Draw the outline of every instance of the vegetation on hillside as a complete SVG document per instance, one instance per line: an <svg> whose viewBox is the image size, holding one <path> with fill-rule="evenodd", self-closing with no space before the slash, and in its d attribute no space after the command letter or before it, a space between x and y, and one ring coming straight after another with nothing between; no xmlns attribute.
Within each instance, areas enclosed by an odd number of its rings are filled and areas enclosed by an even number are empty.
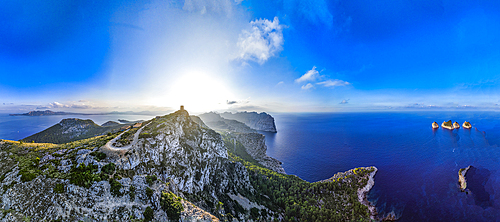
<svg viewBox="0 0 500 222"><path fill-rule="evenodd" d="M251 185L256 189L255 195L249 196L252 201L265 206L269 209L284 216L284 221L370 221L368 207L364 206L358 201L357 190L362 186L366 185L367 181L366 176L373 171L360 168L356 171L356 175L351 175L344 178L340 178L333 182L320 182L310 183L303 180L296 176L277 173L262 166L260 166L245 152L240 144L236 141L236 149L234 146L234 142L227 134L224 138L229 152L230 159L234 162L240 162L245 166L249 173ZM268 212L251 209L251 215L258 219L266 218ZM275 219L279 215L274 215Z"/></svg>
<svg viewBox="0 0 500 222"><path fill-rule="evenodd" d="M71 119L64 119L59 123L52 126L40 132L25 138L20 141L24 142L47 143L62 144L67 143L106 134L110 131L112 133L117 132L122 125L118 125L103 127L96 124L91 120Z"/></svg>

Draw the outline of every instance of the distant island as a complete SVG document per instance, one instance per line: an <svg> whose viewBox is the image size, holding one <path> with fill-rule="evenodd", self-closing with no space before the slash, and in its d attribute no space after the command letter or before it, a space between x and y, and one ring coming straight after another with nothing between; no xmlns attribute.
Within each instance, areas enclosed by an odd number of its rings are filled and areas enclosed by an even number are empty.
<svg viewBox="0 0 500 222"><path fill-rule="evenodd" d="M114 111L106 113L82 113L62 112L55 112L50 110L46 110L44 111L31 111L27 113L17 114L9 114L9 116L41 116L62 115L156 115L157 113L145 111L140 112L136 112L130 111L122 112Z"/></svg>
<svg viewBox="0 0 500 222"><path fill-rule="evenodd" d="M11 116L41 116L58 115L94 115L92 114L75 113L65 112L55 112L50 110L47 110L43 111L31 111L27 113L21 114L8 114Z"/></svg>
<svg viewBox="0 0 500 222"><path fill-rule="evenodd" d="M452 121L450 120L448 121L444 121L441 125L441 127L451 130L458 129L460 128L460 124L457 122L452 123ZM465 121L462 126L466 129L470 129L472 127L470 123L466 121ZM432 128L435 129L439 128L439 125L435 122L432 123Z"/></svg>
<svg viewBox="0 0 500 222"><path fill-rule="evenodd" d="M450 120L448 121L444 121L441 125L441 127L451 130L455 129L453 127L452 121Z"/></svg>

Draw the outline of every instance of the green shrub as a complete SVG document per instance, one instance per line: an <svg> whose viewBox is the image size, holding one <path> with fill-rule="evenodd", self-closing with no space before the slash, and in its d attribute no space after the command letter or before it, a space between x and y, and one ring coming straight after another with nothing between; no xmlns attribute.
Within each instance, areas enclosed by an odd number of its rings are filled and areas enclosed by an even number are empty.
<svg viewBox="0 0 500 222"><path fill-rule="evenodd" d="M23 182L27 182L32 180L37 177L36 176L34 173L27 171L23 170L18 173L21 174L21 181Z"/></svg>
<svg viewBox="0 0 500 222"><path fill-rule="evenodd" d="M90 164L87 166L83 165L85 164L81 164L77 167L72 167L70 174L70 183L87 188L91 188L89 187L95 182L101 181L100 175L94 174L97 170L99 166Z"/></svg>
<svg viewBox="0 0 500 222"><path fill-rule="evenodd" d="M109 182L111 187L110 190L113 196L117 197L118 196L122 196L122 192L121 194L120 190L122 187L121 183L120 183L117 181L113 179L110 179Z"/></svg>
<svg viewBox="0 0 500 222"><path fill-rule="evenodd" d="M136 188L134 186L130 186L129 190L130 200L133 201L135 200L135 196Z"/></svg>
<svg viewBox="0 0 500 222"><path fill-rule="evenodd" d="M156 175L151 175L153 176L146 176L146 181L150 187L151 186L152 186L157 179Z"/></svg>
<svg viewBox="0 0 500 222"><path fill-rule="evenodd" d="M106 158L107 155L105 153L99 152L93 152L89 154L93 156L98 160L101 161Z"/></svg>
<svg viewBox="0 0 500 222"><path fill-rule="evenodd" d="M151 207L148 206L145 210L143 214L144 216L144 221L146 222L151 221L154 217L154 212Z"/></svg>
<svg viewBox="0 0 500 222"><path fill-rule="evenodd" d="M182 204L177 196L171 192L163 192L161 196L160 203L161 208L166 212L169 219L173 221L179 221L181 212L184 210Z"/></svg>
<svg viewBox="0 0 500 222"><path fill-rule="evenodd" d="M151 198L154 192L151 188L147 187L146 190L146 195L149 197L147 198Z"/></svg>
<svg viewBox="0 0 500 222"><path fill-rule="evenodd" d="M258 219L259 215L260 217L259 209L254 207L250 209L250 214L251 218L255 220Z"/></svg>
<svg viewBox="0 0 500 222"><path fill-rule="evenodd" d="M114 173L115 169L115 165L114 163L110 163L102 167L101 171L107 174L111 174L110 175Z"/></svg>
<svg viewBox="0 0 500 222"><path fill-rule="evenodd" d="M57 193L63 193L65 189L65 185L63 184L56 184L55 189L54 187L54 192Z"/></svg>

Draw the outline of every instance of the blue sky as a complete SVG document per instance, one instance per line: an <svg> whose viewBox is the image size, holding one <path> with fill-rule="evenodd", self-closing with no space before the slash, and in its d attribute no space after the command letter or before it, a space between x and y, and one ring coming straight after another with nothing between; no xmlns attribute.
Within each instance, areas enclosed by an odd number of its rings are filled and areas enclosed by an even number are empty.
<svg viewBox="0 0 500 222"><path fill-rule="evenodd" d="M0 42L0 111L10 112L48 109L85 112L120 111L165 111L176 109L181 103L194 112L251 110L277 112L380 111L392 110L498 110L500 102L500 3L496 1L332 1L314 0L300 1L196 0L174 1L8 1L0 2Z"/></svg>

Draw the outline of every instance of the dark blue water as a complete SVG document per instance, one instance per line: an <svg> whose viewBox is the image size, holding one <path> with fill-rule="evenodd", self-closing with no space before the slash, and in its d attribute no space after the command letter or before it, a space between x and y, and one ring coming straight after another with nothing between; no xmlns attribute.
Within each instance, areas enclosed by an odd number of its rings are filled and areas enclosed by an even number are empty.
<svg viewBox="0 0 500 222"><path fill-rule="evenodd" d="M497 145L500 141L500 114L493 112L420 112L418 113L339 113L317 114L274 114L278 133L265 133L268 149L267 154L283 162L283 167L288 174L293 174L311 182L329 178L335 173L361 166L376 166L379 170L375 177L375 185L368 198L375 203L379 212L383 214L393 211L402 216L400 221L500 221L500 149ZM473 194L466 195L458 189L458 170L472 164L475 168L470 174L472 179L469 186ZM435 121L440 124L450 119L459 122L469 121L474 127L469 130L461 128L453 131L440 128L436 130L431 129L431 123Z"/></svg>
<svg viewBox="0 0 500 222"><path fill-rule="evenodd" d="M89 119L93 120L96 124L100 125L108 121L114 121L118 122L118 119L123 119L131 121L138 120L148 120L154 118L154 116L142 115L69 115L39 116L9 116L8 114L2 113L0 116L0 139L19 140L36 133L44 130L66 118L70 118Z"/></svg>

